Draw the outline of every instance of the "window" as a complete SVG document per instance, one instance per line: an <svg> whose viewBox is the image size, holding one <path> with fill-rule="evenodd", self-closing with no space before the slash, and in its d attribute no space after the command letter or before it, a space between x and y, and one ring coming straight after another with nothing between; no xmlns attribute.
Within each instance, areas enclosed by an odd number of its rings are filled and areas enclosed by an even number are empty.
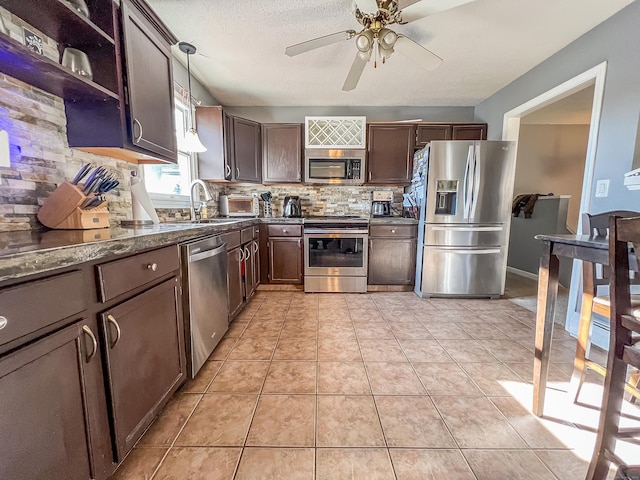
<svg viewBox="0 0 640 480"><path fill-rule="evenodd" d="M193 154L181 150L185 133L188 128L188 108L176 98L175 119L175 126L178 149L178 164L167 164L143 165L143 176L146 188L149 193L155 208L183 208L189 206L189 188L195 168L195 158Z"/></svg>

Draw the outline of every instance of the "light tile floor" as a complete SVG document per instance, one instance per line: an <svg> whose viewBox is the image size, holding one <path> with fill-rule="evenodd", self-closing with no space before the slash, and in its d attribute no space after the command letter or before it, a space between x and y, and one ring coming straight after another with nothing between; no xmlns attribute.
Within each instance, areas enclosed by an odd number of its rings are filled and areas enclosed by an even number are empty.
<svg viewBox="0 0 640 480"><path fill-rule="evenodd" d="M560 328L555 329L545 419L530 414L535 313L509 300L469 300L421 299L411 293L335 294L305 294L297 292L258 292L230 329L196 379L188 382L172 399L117 472L114 479L185 480L338 479L389 480L464 479L583 480L594 442L602 380L591 373L576 406L566 396L576 342ZM626 459L640 459L640 443L621 443L618 453ZM627 403L627 422L640 423L640 409ZM604 353L596 350L593 354L603 361Z"/></svg>

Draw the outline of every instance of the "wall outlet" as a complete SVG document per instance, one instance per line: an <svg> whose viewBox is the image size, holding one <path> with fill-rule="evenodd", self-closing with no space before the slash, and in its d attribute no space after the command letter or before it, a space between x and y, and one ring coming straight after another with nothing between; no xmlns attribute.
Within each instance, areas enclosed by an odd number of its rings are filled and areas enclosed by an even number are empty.
<svg viewBox="0 0 640 480"><path fill-rule="evenodd" d="M609 184L610 180L608 179L604 179L606 180L598 180L596 186L596 192L595 196L598 197L607 197L608 195Z"/></svg>
<svg viewBox="0 0 640 480"><path fill-rule="evenodd" d="M8 132L4 130L0 130L0 167L5 167L10 168L10 152L9 139Z"/></svg>

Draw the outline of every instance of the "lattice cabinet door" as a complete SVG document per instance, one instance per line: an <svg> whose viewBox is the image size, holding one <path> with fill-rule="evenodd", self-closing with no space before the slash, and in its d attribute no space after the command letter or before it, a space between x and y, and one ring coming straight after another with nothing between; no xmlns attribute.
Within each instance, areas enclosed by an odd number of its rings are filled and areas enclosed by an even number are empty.
<svg viewBox="0 0 640 480"><path fill-rule="evenodd" d="M366 148L366 117L362 116L343 116L329 117L323 116L319 117L313 116L305 117L305 148L328 148L345 149Z"/></svg>

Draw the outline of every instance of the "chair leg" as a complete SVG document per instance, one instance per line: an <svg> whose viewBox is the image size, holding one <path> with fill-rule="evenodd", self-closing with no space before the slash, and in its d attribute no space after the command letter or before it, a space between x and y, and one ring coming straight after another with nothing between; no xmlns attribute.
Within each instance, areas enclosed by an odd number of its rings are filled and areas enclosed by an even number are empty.
<svg viewBox="0 0 640 480"><path fill-rule="evenodd" d="M574 367L568 393L573 402L577 402L580 391L585 379L585 367L586 351L589 340L593 300L593 294L583 293L579 325L576 346L576 352L574 360Z"/></svg>
<svg viewBox="0 0 640 480"><path fill-rule="evenodd" d="M586 480L606 480L609 469L609 464L605 453L614 451L619 422L621 414L621 408L625 389L627 364L615 357L615 353L610 351L608 362L614 364L609 373L605 378L602 407L598 429L598 433L594 453L587 472Z"/></svg>

